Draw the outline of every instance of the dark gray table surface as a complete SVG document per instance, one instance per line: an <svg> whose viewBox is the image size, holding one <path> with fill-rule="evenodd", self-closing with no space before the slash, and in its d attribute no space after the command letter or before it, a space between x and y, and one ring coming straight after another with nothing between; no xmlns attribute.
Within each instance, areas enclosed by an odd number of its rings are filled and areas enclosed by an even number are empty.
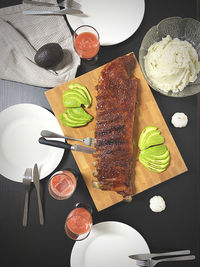
<svg viewBox="0 0 200 267"><path fill-rule="evenodd" d="M200 234L199 227L199 159L199 100L197 95L180 99L167 97L153 91L154 96L188 168L188 172L178 176L141 193L134 197L132 203L126 203L122 202L100 212L97 212L85 184L80 178L76 192L68 201L55 201L49 196L47 188L48 177L41 181L41 193L44 210L45 222L44 226L39 225L37 202L35 189L31 190L28 227L22 228L22 219L24 200L24 188L22 184L11 181L0 175L0 267L18 266L41 267L65 267L70 266L70 255L74 242L64 235L64 220L76 201L90 202L94 210L93 215L94 223L105 221L118 221L123 222L137 229L146 240L152 252L185 249L190 249L192 253L196 255L197 259L191 262L185 262L163 263L162 266L200 267L199 254ZM170 0L166 1L156 0L146 0L146 7L144 19L138 30L127 40L119 44L108 47L101 47L98 60L95 65L82 64L78 70L77 76L106 63L115 58L134 50L137 57L142 39L149 28L164 18L173 16L190 17L196 18L197 14L196 0ZM51 109L44 94L47 89L27 85L10 81L0 80L0 111L12 105L19 103L33 103ZM188 127L181 129L174 128L170 122L171 115L180 110L188 115L189 120ZM152 212L149 207L149 199L155 195L161 195L165 199L167 207L165 211L157 214ZM78 169L71 153L65 152L63 159L56 170L63 169L67 167ZM0 2L0 7L20 3L20 1L4 0Z"/></svg>

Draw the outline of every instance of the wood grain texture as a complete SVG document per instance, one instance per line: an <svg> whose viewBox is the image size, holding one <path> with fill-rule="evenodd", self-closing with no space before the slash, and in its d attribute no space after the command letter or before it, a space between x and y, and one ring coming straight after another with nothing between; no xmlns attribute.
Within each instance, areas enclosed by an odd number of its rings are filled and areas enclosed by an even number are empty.
<svg viewBox="0 0 200 267"><path fill-rule="evenodd" d="M135 149L135 170L133 180L134 178L134 195L152 187L162 182L172 178L188 170L177 147L171 134L161 113L150 89L141 71L138 61L134 73L134 74L138 80L138 95L136 109L136 113L134 125L134 132L133 141ZM86 136L94 137L96 108L96 98L97 92L95 88L98 83L98 79L103 66L102 66L94 70L49 90L45 93L52 109L59 122L65 136L66 135L81 138L88 137ZM87 126L78 128L70 128L61 124L59 120L59 116L65 109L62 103L62 93L68 89L67 85L72 82L78 82L83 84L88 88L93 99L92 106L86 110L95 118ZM158 127L165 139L165 144L168 148L171 158L169 167L162 173L154 173L143 166L138 160L139 150L137 146L140 133L145 127L151 125ZM117 203L122 201L122 197L118 194L114 192L98 190L92 187L92 181L96 179L93 177L92 172L95 168L93 164L94 159L93 156L85 153L76 152L72 152L86 184L93 200L98 211L100 211ZM69 141L69 143L73 144L78 142Z"/></svg>

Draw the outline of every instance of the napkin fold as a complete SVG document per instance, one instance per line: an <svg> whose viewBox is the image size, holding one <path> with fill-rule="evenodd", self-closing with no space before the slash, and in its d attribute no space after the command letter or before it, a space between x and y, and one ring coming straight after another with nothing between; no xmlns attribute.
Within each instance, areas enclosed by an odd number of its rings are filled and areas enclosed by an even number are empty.
<svg viewBox="0 0 200 267"><path fill-rule="evenodd" d="M0 68L0 79L10 80L36 86L45 87L53 87L72 79L75 77L77 69L80 63L80 59L74 50L72 36L68 26L63 16L50 15L46 16L36 15L24 15L23 10L36 8L28 4L22 4L20 5L12 6L0 9L0 61L1 59ZM64 52L64 57L61 63L51 70L47 70L38 66L34 61L34 57L38 49L48 43L56 43L60 44ZM57 3L53 0L48 0L48 2ZM40 9L44 7L38 7L35 9Z"/></svg>

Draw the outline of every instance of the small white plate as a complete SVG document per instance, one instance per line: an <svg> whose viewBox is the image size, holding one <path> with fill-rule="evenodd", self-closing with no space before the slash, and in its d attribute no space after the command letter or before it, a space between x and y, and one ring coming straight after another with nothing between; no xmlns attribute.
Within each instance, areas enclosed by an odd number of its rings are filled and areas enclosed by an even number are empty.
<svg viewBox="0 0 200 267"><path fill-rule="evenodd" d="M62 135L62 131L56 118L51 112L39 106L31 104L18 104L9 107L0 113L0 173L8 179L18 182L22 182L24 174L26 168L33 168L34 164L37 163L40 171L40 178L43 178L50 174L59 164L63 156L64 150L62 149L43 145L38 142L41 130L50 130Z"/></svg>
<svg viewBox="0 0 200 267"><path fill-rule="evenodd" d="M117 44L125 40L135 33L141 23L143 19L145 8L145 0L101 0L97 1L93 0L76 0L76 2L80 4L80 8L87 17L70 15L67 15L68 22L74 31L80 26L85 24L93 26L98 32L100 36L100 44L104 46L112 45Z"/></svg>
<svg viewBox="0 0 200 267"><path fill-rule="evenodd" d="M93 226L90 235L84 240L75 242L72 250L71 257L71 267L106 267L110 266L115 267L136 267L136 262L127 256L140 253L150 253L149 247L144 239L139 232L130 226L120 222L110 221L106 222L98 223Z"/></svg>

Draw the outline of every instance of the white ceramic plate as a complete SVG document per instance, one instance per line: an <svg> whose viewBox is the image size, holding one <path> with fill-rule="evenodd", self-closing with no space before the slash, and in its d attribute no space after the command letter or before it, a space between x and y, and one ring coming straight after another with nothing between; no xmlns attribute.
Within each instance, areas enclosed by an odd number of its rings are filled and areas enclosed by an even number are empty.
<svg viewBox="0 0 200 267"><path fill-rule="evenodd" d="M108 221L109 222L104 222L94 225L90 234L85 240L75 242L72 250L71 257L71 267L109 267L107 266L120 267L124 266L127 267L136 267L135 261L127 256L129 255L141 253L149 253L150 251L146 242L139 232L130 226L120 222Z"/></svg>
<svg viewBox="0 0 200 267"><path fill-rule="evenodd" d="M64 150L57 148L43 145L38 142L41 130L46 129L62 134L62 131L56 118L51 112L39 106L31 104L18 104L9 107L0 113L0 173L9 179L18 182L22 182L23 176L26 168L33 168L34 164L37 163L40 171L40 178L44 178L48 175L57 167L63 156Z"/></svg>
<svg viewBox="0 0 200 267"><path fill-rule="evenodd" d="M80 8L87 16L87 17L71 15L67 15L68 22L74 31L80 26L85 24L93 26L99 32L100 38L100 44L104 46L109 45L113 45L121 42L125 40L131 36L137 30L141 23L143 19L145 8L145 0L101 0L97 1L93 0L76 0L76 2L80 4Z"/></svg>

